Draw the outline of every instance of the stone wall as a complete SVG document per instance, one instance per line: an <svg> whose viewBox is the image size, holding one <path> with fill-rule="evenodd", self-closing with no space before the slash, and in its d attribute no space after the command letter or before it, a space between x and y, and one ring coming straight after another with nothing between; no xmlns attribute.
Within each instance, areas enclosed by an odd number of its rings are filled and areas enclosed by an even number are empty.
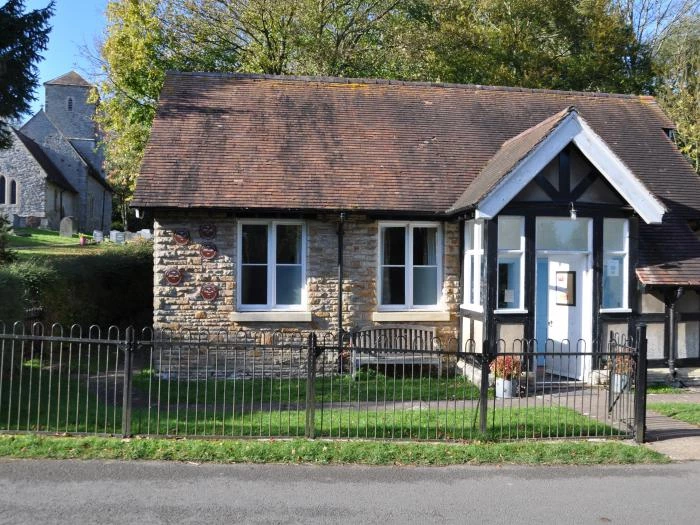
<svg viewBox="0 0 700 525"><path fill-rule="evenodd" d="M13 136L13 143L11 147L0 151L0 176L5 177L6 191L5 203L0 205L0 213L15 221L16 225L23 226L27 217L45 218L45 198L46 186L44 173L40 166L34 158L17 138ZM17 184L17 204L10 204L10 180L15 180Z"/></svg>
<svg viewBox="0 0 700 525"><path fill-rule="evenodd" d="M182 212L173 213L161 212L156 215L154 226L154 324L156 328L180 329L273 330L291 330L333 332L337 330L338 299L337 294L337 215L318 216L307 220L307 299L311 322L234 322L231 317L236 311L236 230L236 219L224 213ZM375 324L372 316L377 310L377 251L378 221L362 216L351 214L345 223L344 232L343 329L348 329ZM413 320L405 324L434 326L442 339L457 338L460 268L458 223L442 223L444 254L442 295L445 311L449 312L449 321ZM217 227L216 244L218 255L213 261L203 260L199 253L200 242L199 225L212 222ZM218 299L209 302L200 296L200 286L209 282L216 284L220 291ZM188 245L180 246L173 241L173 231L180 228L189 229L192 239ZM179 285L169 285L163 276L169 268L181 269L184 278Z"/></svg>
<svg viewBox="0 0 700 525"><path fill-rule="evenodd" d="M78 86L54 84L46 84L45 89L45 111L48 117L67 138L94 138L96 129L92 117L95 112L95 105L87 102L90 88L86 86ZM68 110L68 98L72 98L72 110Z"/></svg>

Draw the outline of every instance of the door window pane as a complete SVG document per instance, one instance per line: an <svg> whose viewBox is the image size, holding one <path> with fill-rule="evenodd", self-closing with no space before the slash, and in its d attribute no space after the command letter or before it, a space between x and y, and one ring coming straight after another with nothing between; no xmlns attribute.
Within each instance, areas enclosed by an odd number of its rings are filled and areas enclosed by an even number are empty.
<svg viewBox="0 0 700 525"><path fill-rule="evenodd" d="M267 264L267 248L268 244L267 237L267 225L247 224L242 225L242 264Z"/></svg>
<svg viewBox="0 0 700 525"><path fill-rule="evenodd" d="M301 264L301 246L302 240L301 225L279 225L275 228L277 229L276 246L277 264Z"/></svg>
<svg viewBox="0 0 700 525"><path fill-rule="evenodd" d="M405 255L406 229L402 227L389 227L383 229L383 237L382 241L383 253L383 264L390 265L405 265Z"/></svg>
<svg viewBox="0 0 700 525"><path fill-rule="evenodd" d="M276 275L276 303L282 305L297 305L301 304L302 277L301 265L295 265L293 266L277 266Z"/></svg>
<svg viewBox="0 0 700 525"><path fill-rule="evenodd" d="M404 267L382 267L382 304L389 305L400 305L405 304L405 271Z"/></svg>
<svg viewBox="0 0 700 525"><path fill-rule="evenodd" d="M625 306L624 295L624 267L625 257L622 255L608 255L604 257L602 307L605 308L622 308Z"/></svg>
<svg viewBox="0 0 700 525"><path fill-rule="evenodd" d="M248 305L263 305L267 304L267 265L249 265L242 267L241 286L242 286L241 303Z"/></svg>
<svg viewBox="0 0 700 525"><path fill-rule="evenodd" d="M576 220L553 218L538 218L536 224L536 249L541 250L570 251L587 251L589 246L588 239L588 228L589 220L583 219Z"/></svg>
<svg viewBox="0 0 700 525"><path fill-rule="evenodd" d="M437 305L438 289L437 277L438 273L437 267L415 267L413 271L413 292L414 296L413 301L415 305Z"/></svg>
<svg viewBox="0 0 700 525"><path fill-rule="evenodd" d="M512 308L519 308L520 304L520 273L521 269L520 256L516 257L499 257L498 262L498 295L497 308L501 309Z"/></svg>

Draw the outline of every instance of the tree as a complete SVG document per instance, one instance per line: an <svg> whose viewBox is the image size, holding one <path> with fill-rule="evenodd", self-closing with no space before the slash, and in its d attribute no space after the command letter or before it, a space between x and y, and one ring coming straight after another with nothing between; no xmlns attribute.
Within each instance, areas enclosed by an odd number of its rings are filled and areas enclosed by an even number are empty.
<svg viewBox="0 0 700 525"><path fill-rule="evenodd" d="M656 64L659 71L659 84L658 95L660 104L677 126L676 139L679 148L690 160L696 170L700 175L700 15L693 15L680 21L670 28L666 37L657 54Z"/></svg>
<svg viewBox="0 0 700 525"><path fill-rule="evenodd" d="M51 28L48 22L54 10L53 0L43 9L39 9L25 13L24 0L8 0L0 9L0 148L7 148L12 144L8 121L18 119L30 110L30 104L34 97L33 93L38 85L38 73L37 64L42 58L40 53L46 49Z"/></svg>
<svg viewBox="0 0 700 525"><path fill-rule="evenodd" d="M8 263L14 261L16 257L14 253L9 248L9 236L11 228L10 222L6 216L0 213L0 263Z"/></svg>

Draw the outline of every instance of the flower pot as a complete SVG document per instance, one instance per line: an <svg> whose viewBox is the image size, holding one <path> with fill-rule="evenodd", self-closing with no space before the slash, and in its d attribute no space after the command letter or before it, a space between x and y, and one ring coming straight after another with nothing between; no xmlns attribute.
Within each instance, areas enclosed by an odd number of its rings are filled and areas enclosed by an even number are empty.
<svg viewBox="0 0 700 525"><path fill-rule="evenodd" d="M619 374L615 373L611 375L610 388L613 393L620 393L624 391L629 390L630 382L630 378L628 374Z"/></svg>
<svg viewBox="0 0 700 525"><path fill-rule="evenodd" d="M519 385L517 379L512 379L496 378L496 398L510 398L517 397L518 393L518 389Z"/></svg>
<svg viewBox="0 0 700 525"><path fill-rule="evenodd" d="M87 238L85 237L80 237L79 240L79 242L81 246L85 246L87 242Z"/></svg>

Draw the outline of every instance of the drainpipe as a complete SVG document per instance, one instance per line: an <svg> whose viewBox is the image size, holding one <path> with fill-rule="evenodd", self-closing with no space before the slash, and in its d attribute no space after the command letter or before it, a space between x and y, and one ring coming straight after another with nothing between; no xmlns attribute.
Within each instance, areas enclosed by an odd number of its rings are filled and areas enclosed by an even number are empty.
<svg viewBox="0 0 700 525"><path fill-rule="evenodd" d="M679 286L671 296L668 306L669 316L669 343L670 343L668 364L670 377L675 379L677 373L675 363L677 356L678 345L677 342L677 316L676 305L678 301L682 296L685 289Z"/></svg>
<svg viewBox="0 0 700 525"><path fill-rule="evenodd" d="M105 204L105 200L106 190L103 189L102 201L101 222L100 230L104 233L104 222Z"/></svg>
<svg viewBox="0 0 700 525"><path fill-rule="evenodd" d="M343 325L342 321L343 311L343 252L344 227L344 223L346 216L344 212L339 213L339 220L337 233L338 237L338 316L337 320L338 336L338 349L339 355L342 351L343 339Z"/></svg>

